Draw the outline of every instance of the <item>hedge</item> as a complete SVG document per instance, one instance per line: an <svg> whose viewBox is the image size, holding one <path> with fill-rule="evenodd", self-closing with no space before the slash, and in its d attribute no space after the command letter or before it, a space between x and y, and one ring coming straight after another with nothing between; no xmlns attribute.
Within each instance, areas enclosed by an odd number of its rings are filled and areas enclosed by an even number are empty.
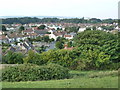
<svg viewBox="0 0 120 90"><path fill-rule="evenodd" d="M18 81L16 82L23 81L38 81L45 80L58 79L62 79L69 78L70 74L69 76L69 70L59 65L55 64L50 64L42 66L39 66L31 64L24 64L22 65L10 67L7 67L3 70L2 75L2 81L7 81L11 82Z"/></svg>

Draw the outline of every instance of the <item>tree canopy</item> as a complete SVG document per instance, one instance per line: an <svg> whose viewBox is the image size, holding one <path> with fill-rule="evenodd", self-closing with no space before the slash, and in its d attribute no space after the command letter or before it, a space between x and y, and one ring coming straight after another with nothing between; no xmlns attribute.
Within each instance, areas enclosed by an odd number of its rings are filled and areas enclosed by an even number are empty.
<svg viewBox="0 0 120 90"><path fill-rule="evenodd" d="M100 50L100 51L105 53L106 55L110 55L110 60L114 62L118 61L119 59L120 61L120 58L118 58L117 51L118 45L117 47L118 42L117 39L118 41L118 36L113 34L102 31L97 30L91 31L87 30L89 31L85 31L81 33L79 33L74 39L74 43L76 47L77 45L80 51L81 49L81 53L82 52L86 50L92 50L92 51L96 49ZM120 51L119 52L120 54Z"/></svg>
<svg viewBox="0 0 120 90"><path fill-rule="evenodd" d="M34 23L63 23L61 22L68 23L94 23L92 24L97 23L110 23L110 24L118 21L114 19L105 19L103 20L95 18L88 19L80 18L74 18L66 19L52 18L42 18L42 19L34 17L33 18L31 17L23 17L21 18L7 18L2 20L3 22L3 24L10 24L19 23L23 24Z"/></svg>

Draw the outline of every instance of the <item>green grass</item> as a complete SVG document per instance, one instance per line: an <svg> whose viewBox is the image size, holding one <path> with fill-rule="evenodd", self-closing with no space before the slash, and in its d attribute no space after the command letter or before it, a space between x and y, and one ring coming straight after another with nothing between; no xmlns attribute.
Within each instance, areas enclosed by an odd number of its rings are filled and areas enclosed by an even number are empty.
<svg viewBox="0 0 120 90"><path fill-rule="evenodd" d="M2 82L2 87L5 88L118 88L118 77L116 73L116 71L83 71L85 72L81 71L83 72L79 71L71 71L70 73L74 76L71 79L57 80L40 81L36 81L20 82ZM92 78L91 76L92 74Z"/></svg>

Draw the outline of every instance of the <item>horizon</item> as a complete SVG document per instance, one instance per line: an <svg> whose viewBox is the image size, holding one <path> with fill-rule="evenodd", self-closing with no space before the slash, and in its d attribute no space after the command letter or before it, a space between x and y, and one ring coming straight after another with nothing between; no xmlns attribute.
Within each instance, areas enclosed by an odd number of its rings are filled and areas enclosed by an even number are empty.
<svg viewBox="0 0 120 90"><path fill-rule="evenodd" d="M23 18L27 17L34 18L34 17L39 19L48 18L52 18L65 19L72 19L76 18L81 19L81 18L90 19L94 18L103 20L106 19L119 19L117 18L103 18L89 17L83 17L85 16L81 17L74 17L70 16L72 17L66 16L22 16L18 15L20 16L0 16L1 19L14 18Z"/></svg>
<svg viewBox="0 0 120 90"><path fill-rule="evenodd" d="M68 17L80 18L85 17L94 18L98 18L102 19L111 18L115 19L118 18L118 4L119 0L61 0L57 2L55 1L57 0L28 0L4 0L0 2L3 3L7 4L6 5L2 4L0 6L0 17L3 16L12 16L10 17L19 16L26 16L30 17L37 16L46 16L53 17L51 16Z"/></svg>

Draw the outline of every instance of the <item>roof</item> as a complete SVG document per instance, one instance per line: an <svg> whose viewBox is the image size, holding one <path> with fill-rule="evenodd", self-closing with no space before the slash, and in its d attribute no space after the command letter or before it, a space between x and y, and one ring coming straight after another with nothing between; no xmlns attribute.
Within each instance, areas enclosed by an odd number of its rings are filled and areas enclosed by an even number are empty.
<svg viewBox="0 0 120 90"><path fill-rule="evenodd" d="M14 32L15 33L13 33L7 36L10 38L15 38L20 37L24 37L24 35Z"/></svg>
<svg viewBox="0 0 120 90"><path fill-rule="evenodd" d="M31 47L28 46L24 43L23 42L23 45L27 50Z"/></svg>
<svg viewBox="0 0 120 90"><path fill-rule="evenodd" d="M49 36L51 34L45 34L45 36Z"/></svg>
<svg viewBox="0 0 120 90"><path fill-rule="evenodd" d="M39 34L35 33L29 33L28 36L37 36Z"/></svg>
<svg viewBox="0 0 120 90"><path fill-rule="evenodd" d="M52 33L56 36L64 35L66 32L64 31L60 31Z"/></svg>
<svg viewBox="0 0 120 90"><path fill-rule="evenodd" d="M74 47L69 47L71 48L63 48L66 50L73 50Z"/></svg>
<svg viewBox="0 0 120 90"><path fill-rule="evenodd" d="M38 34L45 34L49 31L47 30L35 30L34 32Z"/></svg>
<svg viewBox="0 0 120 90"><path fill-rule="evenodd" d="M33 32L33 30L32 29L28 29L23 31L24 33Z"/></svg>
<svg viewBox="0 0 120 90"><path fill-rule="evenodd" d="M8 35L9 38L13 38L17 37L18 34L15 32L13 33Z"/></svg>
<svg viewBox="0 0 120 90"><path fill-rule="evenodd" d="M70 35L64 35L64 37L73 37Z"/></svg>
<svg viewBox="0 0 120 90"><path fill-rule="evenodd" d="M1 35L0 38L0 40L6 39L8 38L4 35Z"/></svg>

